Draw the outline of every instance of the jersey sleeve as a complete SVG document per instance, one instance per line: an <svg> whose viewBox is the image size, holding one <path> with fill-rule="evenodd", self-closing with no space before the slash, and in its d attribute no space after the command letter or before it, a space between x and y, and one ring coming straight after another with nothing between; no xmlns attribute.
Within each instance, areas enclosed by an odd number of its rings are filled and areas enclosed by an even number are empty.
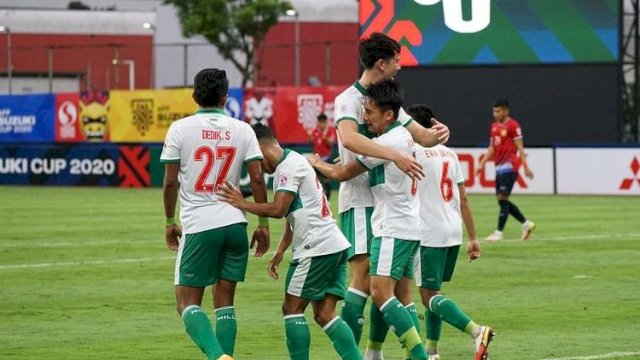
<svg viewBox="0 0 640 360"><path fill-rule="evenodd" d="M277 192L282 192L280 191L296 194L298 191L301 181L299 173L296 169L282 169L280 172L279 170L273 180L274 182L274 191Z"/></svg>
<svg viewBox="0 0 640 360"><path fill-rule="evenodd" d="M461 185L465 183L465 180L457 154L456 153L453 159L454 161L454 170L453 168L454 173L452 174L456 183L456 184Z"/></svg>
<svg viewBox="0 0 640 360"><path fill-rule="evenodd" d="M256 137L254 132L250 128L250 132L248 138L244 161L245 164L255 160L263 160L263 154L262 154Z"/></svg>
<svg viewBox="0 0 640 360"><path fill-rule="evenodd" d="M514 140L519 140L523 138L522 132L521 128L519 124L516 120L512 120L510 124L509 125L509 136Z"/></svg>
<svg viewBox="0 0 640 360"><path fill-rule="evenodd" d="M349 120L354 121L358 124L358 116L361 104L357 102L353 101L348 101L347 97L340 96L335 99L334 110L335 127L341 120Z"/></svg>
<svg viewBox="0 0 640 360"><path fill-rule="evenodd" d="M164 163L180 163L180 144L179 131L177 127L172 125L169 129L165 138L162 152L160 157L160 161Z"/></svg>
<svg viewBox="0 0 640 360"><path fill-rule="evenodd" d="M366 168L370 170L378 166L389 162L389 160L362 155L357 155L356 160ZM385 141L384 135L377 138L371 139L375 142L381 145L385 146L384 139Z"/></svg>
<svg viewBox="0 0 640 360"><path fill-rule="evenodd" d="M401 107L398 114L398 121L405 127L407 127L413 120L406 112L402 107Z"/></svg>

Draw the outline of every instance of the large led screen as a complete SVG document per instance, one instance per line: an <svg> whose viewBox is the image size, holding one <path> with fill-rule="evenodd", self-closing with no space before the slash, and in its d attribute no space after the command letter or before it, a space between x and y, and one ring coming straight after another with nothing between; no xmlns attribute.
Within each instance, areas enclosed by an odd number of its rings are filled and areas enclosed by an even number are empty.
<svg viewBox="0 0 640 360"><path fill-rule="evenodd" d="M619 0L360 0L360 34L365 37L376 31L384 32L402 43L401 65L406 66L431 65L551 64L617 62L619 55Z"/></svg>

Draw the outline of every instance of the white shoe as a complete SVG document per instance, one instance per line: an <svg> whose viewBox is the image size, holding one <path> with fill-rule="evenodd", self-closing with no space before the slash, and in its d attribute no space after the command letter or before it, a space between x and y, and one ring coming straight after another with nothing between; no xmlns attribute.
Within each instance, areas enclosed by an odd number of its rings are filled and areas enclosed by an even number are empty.
<svg viewBox="0 0 640 360"><path fill-rule="evenodd" d="M440 354L433 354L435 355L430 355L428 359L429 360L439 360L441 359L439 355Z"/></svg>
<svg viewBox="0 0 640 360"><path fill-rule="evenodd" d="M488 348L490 343L495 335L494 331L491 327L487 326L481 326L480 333L478 336L473 338L474 343L475 355L474 360L488 360Z"/></svg>
<svg viewBox="0 0 640 360"><path fill-rule="evenodd" d="M368 348L367 347L365 354L363 358L365 360L384 360L383 352L381 351L374 351Z"/></svg>
<svg viewBox="0 0 640 360"><path fill-rule="evenodd" d="M527 220L522 225L522 231L521 240L523 240L524 241L528 239L532 231L535 229L536 225L534 222Z"/></svg>
<svg viewBox="0 0 640 360"><path fill-rule="evenodd" d="M501 231L497 230L495 230L495 231L484 239L486 241L492 242L496 242L501 240L503 239L503 235Z"/></svg>

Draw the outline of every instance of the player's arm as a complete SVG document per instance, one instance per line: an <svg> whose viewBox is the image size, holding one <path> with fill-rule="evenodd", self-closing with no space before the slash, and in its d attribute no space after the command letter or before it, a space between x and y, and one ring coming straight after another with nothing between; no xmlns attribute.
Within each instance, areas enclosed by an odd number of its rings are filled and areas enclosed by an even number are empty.
<svg viewBox="0 0 640 360"><path fill-rule="evenodd" d="M290 223L287 221L285 221L283 235L279 243L275 253L269 264L268 269L268 274L274 279L278 279L277 267L281 263L284 253L288 249L292 242L293 236L293 232Z"/></svg>
<svg viewBox="0 0 640 360"><path fill-rule="evenodd" d="M175 217L175 210L177 202L179 184L178 179L178 175L180 168L179 162L165 163L165 172L163 184L163 195L165 218L165 238L168 249L177 250L179 245L179 238L183 235L180 226L176 224Z"/></svg>
<svg viewBox="0 0 640 360"><path fill-rule="evenodd" d="M525 172L525 175L530 179L532 179L534 175L532 171L530 169L527 162L525 150L522 138L516 140L514 140L518 153L519 158Z"/></svg>
<svg viewBox="0 0 640 360"><path fill-rule="evenodd" d="M478 175L482 173L484 169L486 162L493 158L494 148L493 140L490 140L490 143L484 156L481 156L480 162L476 171L476 175Z"/></svg>
<svg viewBox="0 0 640 360"><path fill-rule="evenodd" d="M219 196L220 200L228 203L237 208L259 216L278 218L284 217L287 213L290 206L294 199L294 193L287 191L276 191L273 202L260 203L250 202L245 200L240 191L227 181L221 189L221 190L216 193Z"/></svg>
<svg viewBox="0 0 640 360"><path fill-rule="evenodd" d="M344 119L337 123L337 127L340 139L344 147L353 152L361 155L393 161L397 167L410 176L420 178L424 177L421 165L412 156L386 147L376 143L358 132L358 124L354 121Z"/></svg>
<svg viewBox="0 0 640 360"><path fill-rule="evenodd" d="M467 194L463 183L459 183L458 186L460 197L460 206L461 216L466 230L469 237L467 248L467 253L469 257L470 261L477 259L480 255L480 246L477 237L473 218Z"/></svg>
<svg viewBox="0 0 640 360"><path fill-rule="evenodd" d="M308 157L308 161L312 167L321 173L326 177L333 180L340 181L349 180L369 170L360 162L356 160L352 161L345 165L335 164L331 164L324 161L316 154L314 154Z"/></svg>
<svg viewBox="0 0 640 360"><path fill-rule="evenodd" d="M445 143L448 139L450 134L448 127L445 125L432 118L433 126L427 129L415 121L411 121L405 128L410 132L414 141L419 144L425 147L430 147Z"/></svg>
<svg viewBox="0 0 640 360"><path fill-rule="evenodd" d="M264 178L260 160L256 159L248 162L246 164L249 176L253 196L256 203L267 203L266 183L265 185ZM252 249L256 243L257 245L255 256L260 257L268 251L270 246L270 235L268 218L264 217L260 217L258 226L252 235L252 239L249 247Z"/></svg>

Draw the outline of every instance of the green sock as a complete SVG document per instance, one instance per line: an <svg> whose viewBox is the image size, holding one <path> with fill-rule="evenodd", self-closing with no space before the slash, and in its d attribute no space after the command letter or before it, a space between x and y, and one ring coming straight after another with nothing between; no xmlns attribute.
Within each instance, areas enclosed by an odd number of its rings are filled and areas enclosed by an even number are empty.
<svg viewBox="0 0 640 360"><path fill-rule="evenodd" d="M284 317L285 327L286 343L291 360L308 360L309 356L310 336L308 324L303 314L297 314L295 315L288 315Z"/></svg>
<svg viewBox="0 0 640 360"><path fill-rule="evenodd" d="M406 306L405 306L405 307L409 313L413 322L417 332L420 333L420 321L418 317L417 311L414 302Z"/></svg>
<svg viewBox="0 0 640 360"><path fill-rule="evenodd" d="M207 315L203 312L199 306L195 305L191 305L184 309L182 316L183 321L185 325L186 331L197 346L207 357L210 360L215 360L224 354L224 353L215 335L210 321Z"/></svg>
<svg viewBox="0 0 640 360"><path fill-rule="evenodd" d="M374 345L373 350L381 350L389 329L389 325L385 322L384 317L382 313L376 305L372 302L370 309L370 318L369 339L369 343ZM378 344L380 344L379 348L376 348Z"/></svg>
<svg viewBox="0 0 640 360"><path fill-rule="evenodd" d="M437 349L439 339L440 339L442 323L442 319L438 316L432 311L428 307L425 312L426 322L426 349L429 354L437 354L438 350Z"/></svg>
<svg viewBox="0 0 640 360"><path fill-rule="evenodd" d="M345 321L352 331L356 344L359 344L364 326L364 317L363 315L368 296L364 293L358 290L349 287L345 298L341 316L344 321Z"/></svg>
<svg viewBox="0 0 640 360"><path fill-rule="evenodd" d="M362 358L350 328L348 326L338 315L333 320L326 325L323 329L330 339L334 348L343 360L361 360Z"/></svg>
<svg viewBox="0 0 640 360"><path fill-rule="evenodd" d="M471 320L453 301L441 295L437 295L432 297L429 303L429 306L432 311L443 320L461 331L465 332L465 329Z"/></svg>
<svg viewBox="0 0 640 360"><path fill-rule="evenodd" d="M411 358L418 360L426 360L428 356L425 351L419 335L416 330L410 315L405 307L394 297L392 297L381 306L381 310L384 315L385 321L392 327L394 332L401 342L411 353Z"/></svg>
<svg viewBox="0 0 640 360"><path fill-rule="evenodd" d="M235 314L235 310L233 306L226 307L223 307L215 310L216 318L216 335L221 347L225 354L232 356L233 355L237 331L237 324Z"/></svg>

